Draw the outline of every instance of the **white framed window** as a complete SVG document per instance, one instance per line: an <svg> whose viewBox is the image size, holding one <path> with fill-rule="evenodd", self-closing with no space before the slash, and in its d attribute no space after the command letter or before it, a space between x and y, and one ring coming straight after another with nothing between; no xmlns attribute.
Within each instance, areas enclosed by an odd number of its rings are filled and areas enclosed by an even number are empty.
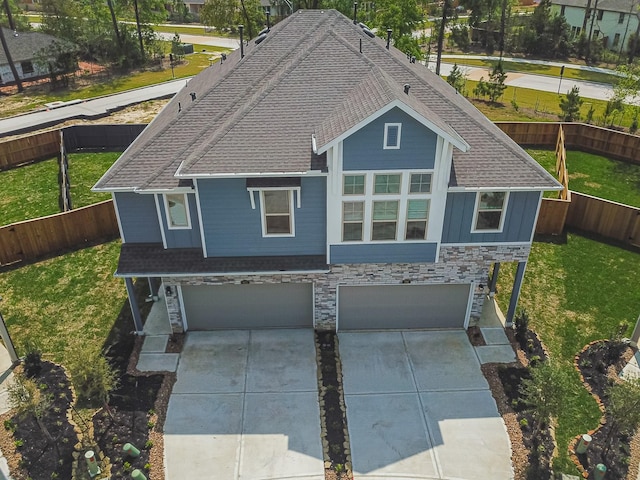
<svg viewBox="0 0 640 480"><path fill-rule="evenodd" d="M294 235L293 194L293 190L289 189L262 189L260 192L260 197L262 217L262 233L263 237L272 236L289 237Z"/></svg>
<svg viewBox="0 0 640 480"><path fill-rule="evenodd" d="M410 199L407 203L407 209L405 235L405 240L425 240L426 238L429 212L430 203L430 199Z"/></svg>
<svg viewBox="0 0 640 480"><path fill-rule="evenodd" d="M373 201L372 224L372 228L371 237L372 241L391 241L396 240L397 225L398 217L398 200L392 200L388 201Z"/></svg>
<svg viewBox="0 0 640 480"><path fill-rule="evenodd" d="M384 130L384 134L383 149L400 149L401 131L402 123L385 123Z"/></svg>
<svg viewBox="0 0 640 480"><path fill-rule="evenodd" d="M365 195L365 175L344 175L343 180L343 195Z"/></svg>
<svg viewBox="0 0 640 480"><path fill-rule="evenodd" d="M432 185L432 173L412 173L410 177L409 194L427 194L431 193Z"/></svg>
<svg viewBox="0 0 640 480"><path fill-rule="evenodd" d="M165 211L168 229L191 229L191 223L189 206L187 194L179 193L174 194L163 194L164 200Z"/></svg>
<svg viewBox="0 0 640 480"><path fill-rule="evenodd" d="M342 233L342 242L357 241L363 241L364 219L364 201L359 201L357 202L343 202Z"/></svg>
<svg viewBox="0 0 640 480"><path fill-rule="evenodd" d="M494 191L496 192L477 192L476 199L473 232L501 232L503 228L505 213L508 201L508 192Z"/></svg>
<svg viewBox="0 0 640 480"><path fill-rule="evenodd" d="M621 12L623 13L619 13L618 24L620 24L624 23L625 17L625 13Z"/></svg>
<svg viewBox="0 0 640 480"><path fill-rule="evenodd" d="M374 186L373 193L377 195L380 194L399 194L401 189L401 174L374 174Z"/></svg>

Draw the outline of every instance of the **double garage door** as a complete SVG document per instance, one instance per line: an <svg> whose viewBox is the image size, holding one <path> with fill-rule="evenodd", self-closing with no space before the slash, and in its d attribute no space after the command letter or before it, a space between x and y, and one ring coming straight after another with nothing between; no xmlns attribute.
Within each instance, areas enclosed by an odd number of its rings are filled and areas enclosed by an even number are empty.
<svg viewBox="0 0 640 480"><path fill-rule="evenodd" d="M313 289L311 283L283 284L213 285L182 286L182 296L188 330L197 330L305 327L311 328L313 324Z"/></svg>
<svg viewBox="0 0 640 480"><path fill-rule="evenodd" d="M434 328L464 328L468 312L471 284L447 284L443 285L386 285L364 286L339 286L337 294L337 326L339 330L423 329ZM187 330L279 328L313 327L314 310L313 287L311 283L282 283L284 284L211 285L182 286L182 296Z"/></svg>
<svg viewBox="0 0 640 480"><path fill-rule="evenodd" d="M437 328L464 328L468 314L468 306L470 302L470 284L447 284L440 285L339 286L338 291L338 330L420 329Z"/></svg>

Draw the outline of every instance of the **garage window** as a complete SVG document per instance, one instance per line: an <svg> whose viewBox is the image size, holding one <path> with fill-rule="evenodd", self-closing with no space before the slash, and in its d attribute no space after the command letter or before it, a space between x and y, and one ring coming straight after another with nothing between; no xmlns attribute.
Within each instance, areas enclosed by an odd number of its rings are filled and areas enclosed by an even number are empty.
<svg viewBox="0 0 640 480"><path fill-rule="evenodd" d="M504 213L506 209L508 198L508 192L478 192L476 197L475 218L474 231L479 232L501 232L503 227L504 219Z"/></svg>
<svg viewBox="0 0 640 480"><path fill-rule="evenodd" d="M186 194L164 194L165 210L168 228L171 229L190 229L191 227L189 208L188 200Z"/></svg>
<svg viewBox="0 0 640 480"><path fill-rule="evenodd" d="M293 204L293 190L261 190L262 232L264 236L294 236Z"/></svg>

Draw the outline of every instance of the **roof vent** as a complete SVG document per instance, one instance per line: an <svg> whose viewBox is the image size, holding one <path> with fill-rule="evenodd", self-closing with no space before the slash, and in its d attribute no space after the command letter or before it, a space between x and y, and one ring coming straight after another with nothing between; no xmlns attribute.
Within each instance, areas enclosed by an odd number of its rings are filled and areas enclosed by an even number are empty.
<svg viewBox="0 0 640 480"><path fill-rule="evenodd" d="M182 109L181 106L181 102L178 102L178 112L180 113Z"/></svg>
<svg viewBox="0 0 640 480"><path fill-rule="evenodd" d="M265 28L258 33L258 36L260 36L269 32L271 28L267 27Z"/></svg>
<svg viewBox="0 0 640 480"><path fill-rule="evenodd" d="M190 94L192 102L196 100L196 94L195 92L191 92Z"/></svg>
<svg viewBox="0 0 640 480"><path fill-rule="evenodd" d="M266 32L261 34L256 38L255 43L256 45L259 44L266 39L267 35L267 33Z"/></svg>
<svg viewBox="0 0 640 480"><path fill-rule="evenodd" d="M408 95L409 93L410 88L411 88L410 84L404 84L404 93Z"/></svg>
<svg viewBox="0 0 640 480"><path fill-rule="evenodd" d="M367 28L363 28L363 32L370 37L373 38L375 37L375 35L372 31Z"/></svg>
<svg viewBox="0 0 640 480"><path fill-rule="evenodd" d="M357 12L358 2L354 2L354 8L353 23L354 25L357 24Z"/></svg>
<svg viewBox="0 0 640 480"><path fill-rule="evenodd" d="M221 53L221 62L219 63L223 63L226 59L227 57L226 53Z"/></svg>
<svg viewBox="0 0 640 480"><path fill-rule="evenodd" d="M239 29L240 41L241 59L245 58L244 57L244 50L243 31L244 27L243 25L239 25L238 28Z"/></svg>
<svg viewBox="0 0 640 480"><path fill-rule="evenodd" d="M388 50L390 49L390 45L392 33L393 30L389 28L388 30L387 28L387 36L386 49Z"/></svg>

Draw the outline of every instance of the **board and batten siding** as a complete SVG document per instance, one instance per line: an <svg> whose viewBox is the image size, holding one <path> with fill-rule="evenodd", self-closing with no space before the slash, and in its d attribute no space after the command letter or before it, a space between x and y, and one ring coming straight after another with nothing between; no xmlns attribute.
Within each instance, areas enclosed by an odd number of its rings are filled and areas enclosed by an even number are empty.
<svg viewBox="0 0 640 480"><path fill-rule="evenodd" d="M336 264L384 263L432 263L436 261L437 243L382 243L380 244L363 244L331 245L330 250L330 264Z"/></svg>
<svg viewBox="0 0 640 480"><path fill-rule="evenodd" d="M413 118L398 108L394 108L363 127L343 141L343 171L350 171L410 169L434 169L437 137L435 133ZM400 149L383 149L385 127L385 123L401 123Z"/></svg>
<svg viewBox="0 0 640 480"><path fill-rule="evenodd" d="M160 216L165 236L167 248L201 248L201 239L195 194L187 194L189 204L189 208L191 227L190 229L169 229L167 226L167 220L165 210L165 204L163 195L158 195L158 204L160 211Z"/></svg>
<svg viewBox="0 0 640 480"><path fill-rule="evenodd" d="M473 227L476 192L448 192L442 237L442 243L474 243L497 242L529 242L535 225L536 214L540 197L540 191L533 191L529 192L510 192L502 233L470 233Z"/></svg>
<svg viewBox="0 0 640 480"><path fill-rule="evenodd" d="M198 181L203 228L208 257L242 256L297 255L324 255L326 251L326 177L312 177L301 179L301 208L297 208L297 200L294 193L294 215L295 237L262 237L261 214L259 192L254 194L256 208L252 209L245 179L207 179Z"/></svg>
<svg viewBox="0 0 640 480"><path fill-rule="evenodd" d="M123 241L127 243L162 243L162 237L155 202L154 195L150 194L140 194L129 192L118 192L113 194L116 201L117 209L124 237Z"/></svg>

